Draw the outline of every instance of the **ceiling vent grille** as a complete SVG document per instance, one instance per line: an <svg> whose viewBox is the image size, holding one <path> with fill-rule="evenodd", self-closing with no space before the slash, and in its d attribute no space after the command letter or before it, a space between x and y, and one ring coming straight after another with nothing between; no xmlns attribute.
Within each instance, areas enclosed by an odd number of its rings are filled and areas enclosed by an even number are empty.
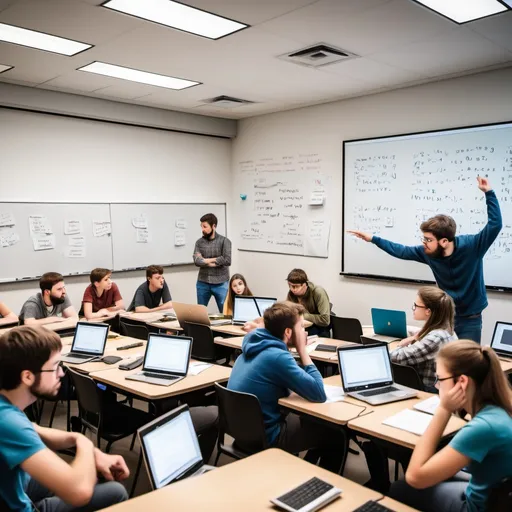
<svg viewBox="0 0 512 512"><path fill-rule="evenodd" d="M213 106L217 108L222 108L227 109L239 107L245 105L253 104L254 102L247 100L246 100L223 95L204 100L202 106Z"/></svg>
<svg viewBox="0 0 512 512"><path fill-rule="evenodd" d="M278 56L278 58L301 65L311 67L320 67L359 57L357 55L352 53L323 43L319 43L297 51Z"/></svg>

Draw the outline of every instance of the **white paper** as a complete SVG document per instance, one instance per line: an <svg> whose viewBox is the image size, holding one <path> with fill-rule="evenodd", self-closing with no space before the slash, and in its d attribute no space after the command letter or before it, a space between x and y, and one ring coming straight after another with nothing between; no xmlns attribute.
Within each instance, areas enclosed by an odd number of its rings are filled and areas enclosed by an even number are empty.
<svg viewBox="0 0 512 512"><path fill-rule="evenodd" d="M15 224L15 219L13 214L9 212L0 212L0 227L5 227L14 226Z"/></svg>
<svg viewBox="0 0 512 512"><path fill-rule="evenodd" d="M93 234L95 237L99 237L109 235L111 234L111 223L107 221L93 221Z"/></svg>
<svg viewBox="0 0 512 512"><path fill-rule="evenodd" d="M329 385L324 384L324 388L327 398L326 403L331 403L341 401L343 400L345 395L343 387L339 386L335 386Z"/></svg>
<svg viewBox="0 0 512 512"><path fill-rule="evenodd" d="M67 235L71 235L78 234L82 232L82 222L79 220L65 220L64 223L64 234Z"/></svg>
<svg viewBox="0 0 512 512"><path fill-rule="evenodd" d="M56 244L54 235L38 235L38 236L32 236L34 252L35 251L50 250L55 249Z"/></svg>
<svg viewBox="0 0 512 512"><path fill-rule="evenodd" d="M174 245L177 246L184 246L186 243L185 233L186 232L177 230L176 232L175 230L174 241Z"/></svg>
<svg viewBox="0 0 512 512"><path fill-rule="evenodd" d="M304 255L309 256L328 257L328 251L330 232L330 220L326 219L312 219L307 222L305 240Z"/></svg>
<svg viewBox="0 0 512 512"><path fill-rule="evenodd" d="M139 243L147 243L150 241L150 237L149 230L146 228L137 228L136 231L136 242Z"/></svg>
<svg viewBox="0 0 512 512"><path fill-rule="evenodd" d="M5 247L9 247L14 245L20 241L20 237L16 232L12 231L5 231L7 232L2 232L0 235L0 246Z"/></svg>
<svg viewBox="0 0 512 512"><path fill-rule="evenodd" d="M309 203L309 205L323 205L326 197L325 191L323 187L318 187L313 190L313 191L310 196Z"/></svg>
<svg viewBox="0 0 512 512"><path fill-rule="evenodd" d="M382 422L383 424L413 433L417 435L423 435L434 416L409 409L405 409L386 419Z"/></svg>
<svg viewBox="0 0 512 512"><path fill-rule="evenodd" d="M68 240L68 245L72 247L85 247L85 236L81 235L78 235L74 236L70 236Z"/></svg>
<svg viewBox="0 0 512 512"><path fill-rule="evenodd" d="M190 363L188 373L188 375L192 375L194 376L199 374L212 366L212 364L197 362L193 362L195 363Z"/></svg>
<svg viewBox="0 0 512 512"><path fill-rule="evenodd" d="M413 408L419 411L427 413L433 415L440 403L440 399L438 395L435 395L431 397L414 405Z"/></svg>
<svg viewBox="0 0 512 512"><path fill-rule="evenodd" d="M52 229L46 216L40 215L29 215L29 226L30 232L32 236L37 235L49 235L53 234Z"/></svg>
<svg viewBox="0 0 512 512"><path fill-rule="evenodd" d="M308 354L316 350L317 346L321 343L318 341L317 341L306 345L306 350ZM296 353L297 353L297 351L295 347L291 347L290 350L291 352Z"/></svg>
<svg viewBox="0 0 512 512"><path fill-rule="evenodd" d="M185 229L186 229L187 225L185 219L176 219L175 224L176 228Z"/></svg>
<svg viewBox="0 0 512 512"><path fill-rule="evenodd" d="M137 217L132 218L132 223L133 227L137 228L146 229L148 228L148 222L146 216L141 214Z"/></svg>
<svg viewBox="0 0 512 512"><path fill-rule="evenodd" d="M66 257L71 258L85 258L86 254L86 248L84 247L66 247L65 252Z"/></svg>

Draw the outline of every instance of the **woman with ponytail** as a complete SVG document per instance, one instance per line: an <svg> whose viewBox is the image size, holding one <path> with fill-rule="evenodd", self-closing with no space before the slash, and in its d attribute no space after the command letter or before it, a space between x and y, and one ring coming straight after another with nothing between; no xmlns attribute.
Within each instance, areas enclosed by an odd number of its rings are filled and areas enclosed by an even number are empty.
<svg viewBox="0 0 512 512"><path fill-rule="evenodd" d="M438 352L443 345L457 339L454 329L454 322L455 308L453 300L446 292L434 286L426 286L419 289L417 296L412 308L415 320L424 321L424 325L417 334L401 341L396 349L390 355L392 362L414 367L422 380L426 391L436 392L434 387L436 366L435 359Z"/></svg>
<svg viewBox="0 0 512 512"><path fill-rule="evenodd" d="M422 511L446 512L451 511L478 512L487 510L487 502L491 488L499 484L504 478L512 476L512 392L502 370L497 356L490 347L483 347L470 340L460 340L445 345L438 354L436 386L439 390L440 403L426 431L417 443L405 475L406 481L395 482L392 486L390 496ZM470 414L472 419L458 432L446 447L436 452L444 430L453 413ZM458 473L465 467L468 473Z"/></svg>

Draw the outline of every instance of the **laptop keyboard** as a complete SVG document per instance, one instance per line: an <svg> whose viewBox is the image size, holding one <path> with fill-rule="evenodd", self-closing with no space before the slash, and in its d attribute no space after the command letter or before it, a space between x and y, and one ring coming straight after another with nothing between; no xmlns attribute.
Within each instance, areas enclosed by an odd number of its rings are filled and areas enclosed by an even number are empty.
<svg viewBox="0 0 512 512"><path fill-rule="evenodd" d="M169 380L175 380L179 378L180 377L174 376L166 375L155 373L147 372L145 371L141 373L146 377L151 378L155 378Z"/></svg>
<svg viewBox="0 0 512 512"><path fill-rule="evenodd" d="M315 477L295 488L291 491L277 498L282 502L295 510L299 510L303 507L314 501L333 488L333 486Z"/></svg>
<svg viewBox="0 0 512 512"><path fill-rule="evenodd" d="M366 397L378 395L396 391L400 391L399 389L393 386L387 386L389 387L374 389L376 390L363 391L365 392L359 392L359 394Z"/></svg>
<svg viewBox="0 0 512 512"><path fill-rule="evenodd" d="M392 512L392 510L382 505L375 501L368 501L353 511L356 512Z"/></svg>

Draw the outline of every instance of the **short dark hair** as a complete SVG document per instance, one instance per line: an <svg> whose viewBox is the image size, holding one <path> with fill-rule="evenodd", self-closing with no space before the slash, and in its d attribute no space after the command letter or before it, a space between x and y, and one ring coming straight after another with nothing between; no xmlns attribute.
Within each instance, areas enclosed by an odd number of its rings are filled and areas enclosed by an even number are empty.
<svg viewBox="0 0 512 512"><path fill-rule="evenodd" d="M65 280L60 273L54 272L49 272L42 275L39 282L40 288L43 293L46 289L47 290L51 291L54 285Z"/></svg>
<svg viewBox="0 0 512 512"><path fill-rule="evenodd" d="M265 327L275 338L283 339L285 329L288 328L293 329L300 316L304 314L305 308L301 305L287 301L277 302L265 310L263 317Z"/></svg>
<svg viewBox="0 0 512 512"><path fill-rule="evenodd" d="M159 265L151 265L146 268L146 275L147 279L150 279L153 275L158 274L163 275L164 271L163 267Z"/></svg>
<svg viewBox="0 0 512 512"><path fill-rule="evenodd" d="M295 269L291 270L286 279L289 282L293 284L303 284L308 282L308 277L305 271L301 269Z"/></svg>
<svg viewBox="0 0 512 512"><path fill-rule="evenodd" d="M202 223L205 222L209 224L211 226L217 226L218 222L218 220L216 216L212 213L207 213L200 218L200 222Z"/></svg>
<svg viewBox="0 0 512 512"><path fill-rule="evenodd" d="M35 374L39 372L43 366L50 358L53 352L61 351L62 345L59 335L42 327L23 326L14 328L0 336L0 389L9 391L17 388L21 382L21 373L26 370L30 371Z"/></svg>
<svg viewBox="0 0 512 512"><path fill-rule="evenodd" d="M428 232L433 234L436 238L438 240L445 238L451 242L455 238L456 232L456 224L455 220L451 217L446 215L437 215L425 221L420 225L420 229L423 233Z"/></svg>
<svg viewBox="0 0 512 512"><path fill-rule="evenodd" d="M90 276L91 285L92 283L94 286L94 283L99 282L107 276L112 274L112 271L108 269L104 268L96 268L91 271Z"/></svg>

